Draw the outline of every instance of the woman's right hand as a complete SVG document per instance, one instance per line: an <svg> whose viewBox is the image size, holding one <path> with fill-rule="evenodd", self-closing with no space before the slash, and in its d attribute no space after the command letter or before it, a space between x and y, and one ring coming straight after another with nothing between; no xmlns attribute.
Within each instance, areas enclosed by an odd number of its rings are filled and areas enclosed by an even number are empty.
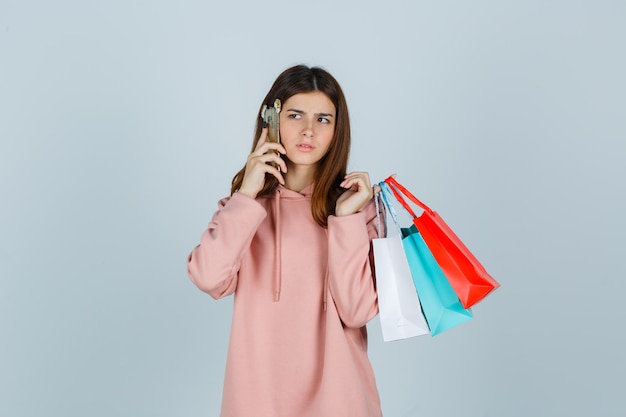
<svg viewBox="0 0 626 417"><path fill-rule="evenodd" d="M277 154L272 151L277 151L284 155L287 152L281 144L267 141L268 129L266 126L262 131L255 149L248 157L242 184L238 191L239 192L252 198L256 198L257 194L261 191L265 184L265 179L266 173L273 175L283 186L285 182L282 173L286 173L287 169L285 161ZM275 163L276 167L272 166L271 163Z"/></svg>

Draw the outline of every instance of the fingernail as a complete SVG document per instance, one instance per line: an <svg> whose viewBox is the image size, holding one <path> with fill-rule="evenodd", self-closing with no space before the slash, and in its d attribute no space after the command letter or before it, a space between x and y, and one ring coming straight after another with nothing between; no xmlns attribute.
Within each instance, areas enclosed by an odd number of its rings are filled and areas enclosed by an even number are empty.
<svg viewBox="0 0 626 417"><path fill-rule="evenodd" d="M263 124L263 128L266 128L267 126L267 122L264 121Z"/></svg>

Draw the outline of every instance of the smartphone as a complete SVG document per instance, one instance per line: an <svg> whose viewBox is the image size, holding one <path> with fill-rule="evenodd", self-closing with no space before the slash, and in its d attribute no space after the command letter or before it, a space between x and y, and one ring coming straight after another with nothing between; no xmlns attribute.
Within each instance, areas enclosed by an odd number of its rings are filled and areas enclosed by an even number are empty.
<svg viewBox="0 0 626 417"><path fill-rule="evenodd" d="M269 107L266 105L264 105L261 112L261 116L263 120L267 125L269 129L268 134L268 141L278 143L280 143L279 122L279 114L281 110L281 102L279 99L275 99L273 107Z"/></svg>
<svg viewBox="0 0 626 417"><path fill-rule="evenodd" d="M279 114L281 110L281 102L279 99L275 99L273 107L269 107L266 105L264 105L261 112L261 116L263 120L268 126L268 141L271 142L280 143L279 118ZM277 163L271 163L272 166L277 167ZM279 155L278 150L273 152Z"/></svg>

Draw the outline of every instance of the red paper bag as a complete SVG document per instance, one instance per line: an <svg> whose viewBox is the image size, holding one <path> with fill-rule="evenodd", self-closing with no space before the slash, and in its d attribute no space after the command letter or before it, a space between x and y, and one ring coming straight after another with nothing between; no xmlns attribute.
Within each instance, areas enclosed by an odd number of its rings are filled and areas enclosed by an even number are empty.
<svg viewBox="0 0 626 417"><path fill-rule="evenodd" d="M384 181L390 186L396 198L413 217L414 223L444 274L457 294L463 306L468 309L484 298L492 291L501 285L488 274L486 270L440 216L419 200L394 178L391 176ZM402 195L406 197L425 211L418 217L404 199Z"/></svg>

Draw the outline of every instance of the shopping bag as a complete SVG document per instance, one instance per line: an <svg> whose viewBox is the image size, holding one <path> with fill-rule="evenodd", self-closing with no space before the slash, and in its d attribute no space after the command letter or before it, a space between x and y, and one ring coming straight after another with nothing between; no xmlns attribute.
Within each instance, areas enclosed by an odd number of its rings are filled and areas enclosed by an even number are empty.
<svg viewBox="0 0 626 417"><path fill-rule="evenodd" d="M403 247L399 226L395 227L387 237L382 236L381 221L379 213L379 207L382 202L378 191L376 191L375 196L379 237L372 240L377 291L378 295L379 315L383 338L385 342L403 339L428 334L429 329L422 312L420 302L414 286L408 263ZM383 222L389 223L383 217Z"/></svg>
<svg viewBox="0 0 626 417"><path fill-rule="evenodd" d="M414 224L442 270L454 289L464 307L469 308L486 297L492 291L501 285L492 277L488 273L482 265L438 214L414 196L391 175L385 181L389 186L395 197L412 216ZM425 211L418 217L404 199L403 195Z"/></svg>
<svg viewBox="0 0 626 417"><path fill-rule="evenodd" d="M422 309L432 335L435 336L473 318L471 310L463 307L457 295L433 256L414 224L410 228L402 228L402 243L409 265L416 290L420 300ZM382 182L380 186L382 190L382 196L390 212L394 211L391 201L391 191L386 183Z"/></svg>

